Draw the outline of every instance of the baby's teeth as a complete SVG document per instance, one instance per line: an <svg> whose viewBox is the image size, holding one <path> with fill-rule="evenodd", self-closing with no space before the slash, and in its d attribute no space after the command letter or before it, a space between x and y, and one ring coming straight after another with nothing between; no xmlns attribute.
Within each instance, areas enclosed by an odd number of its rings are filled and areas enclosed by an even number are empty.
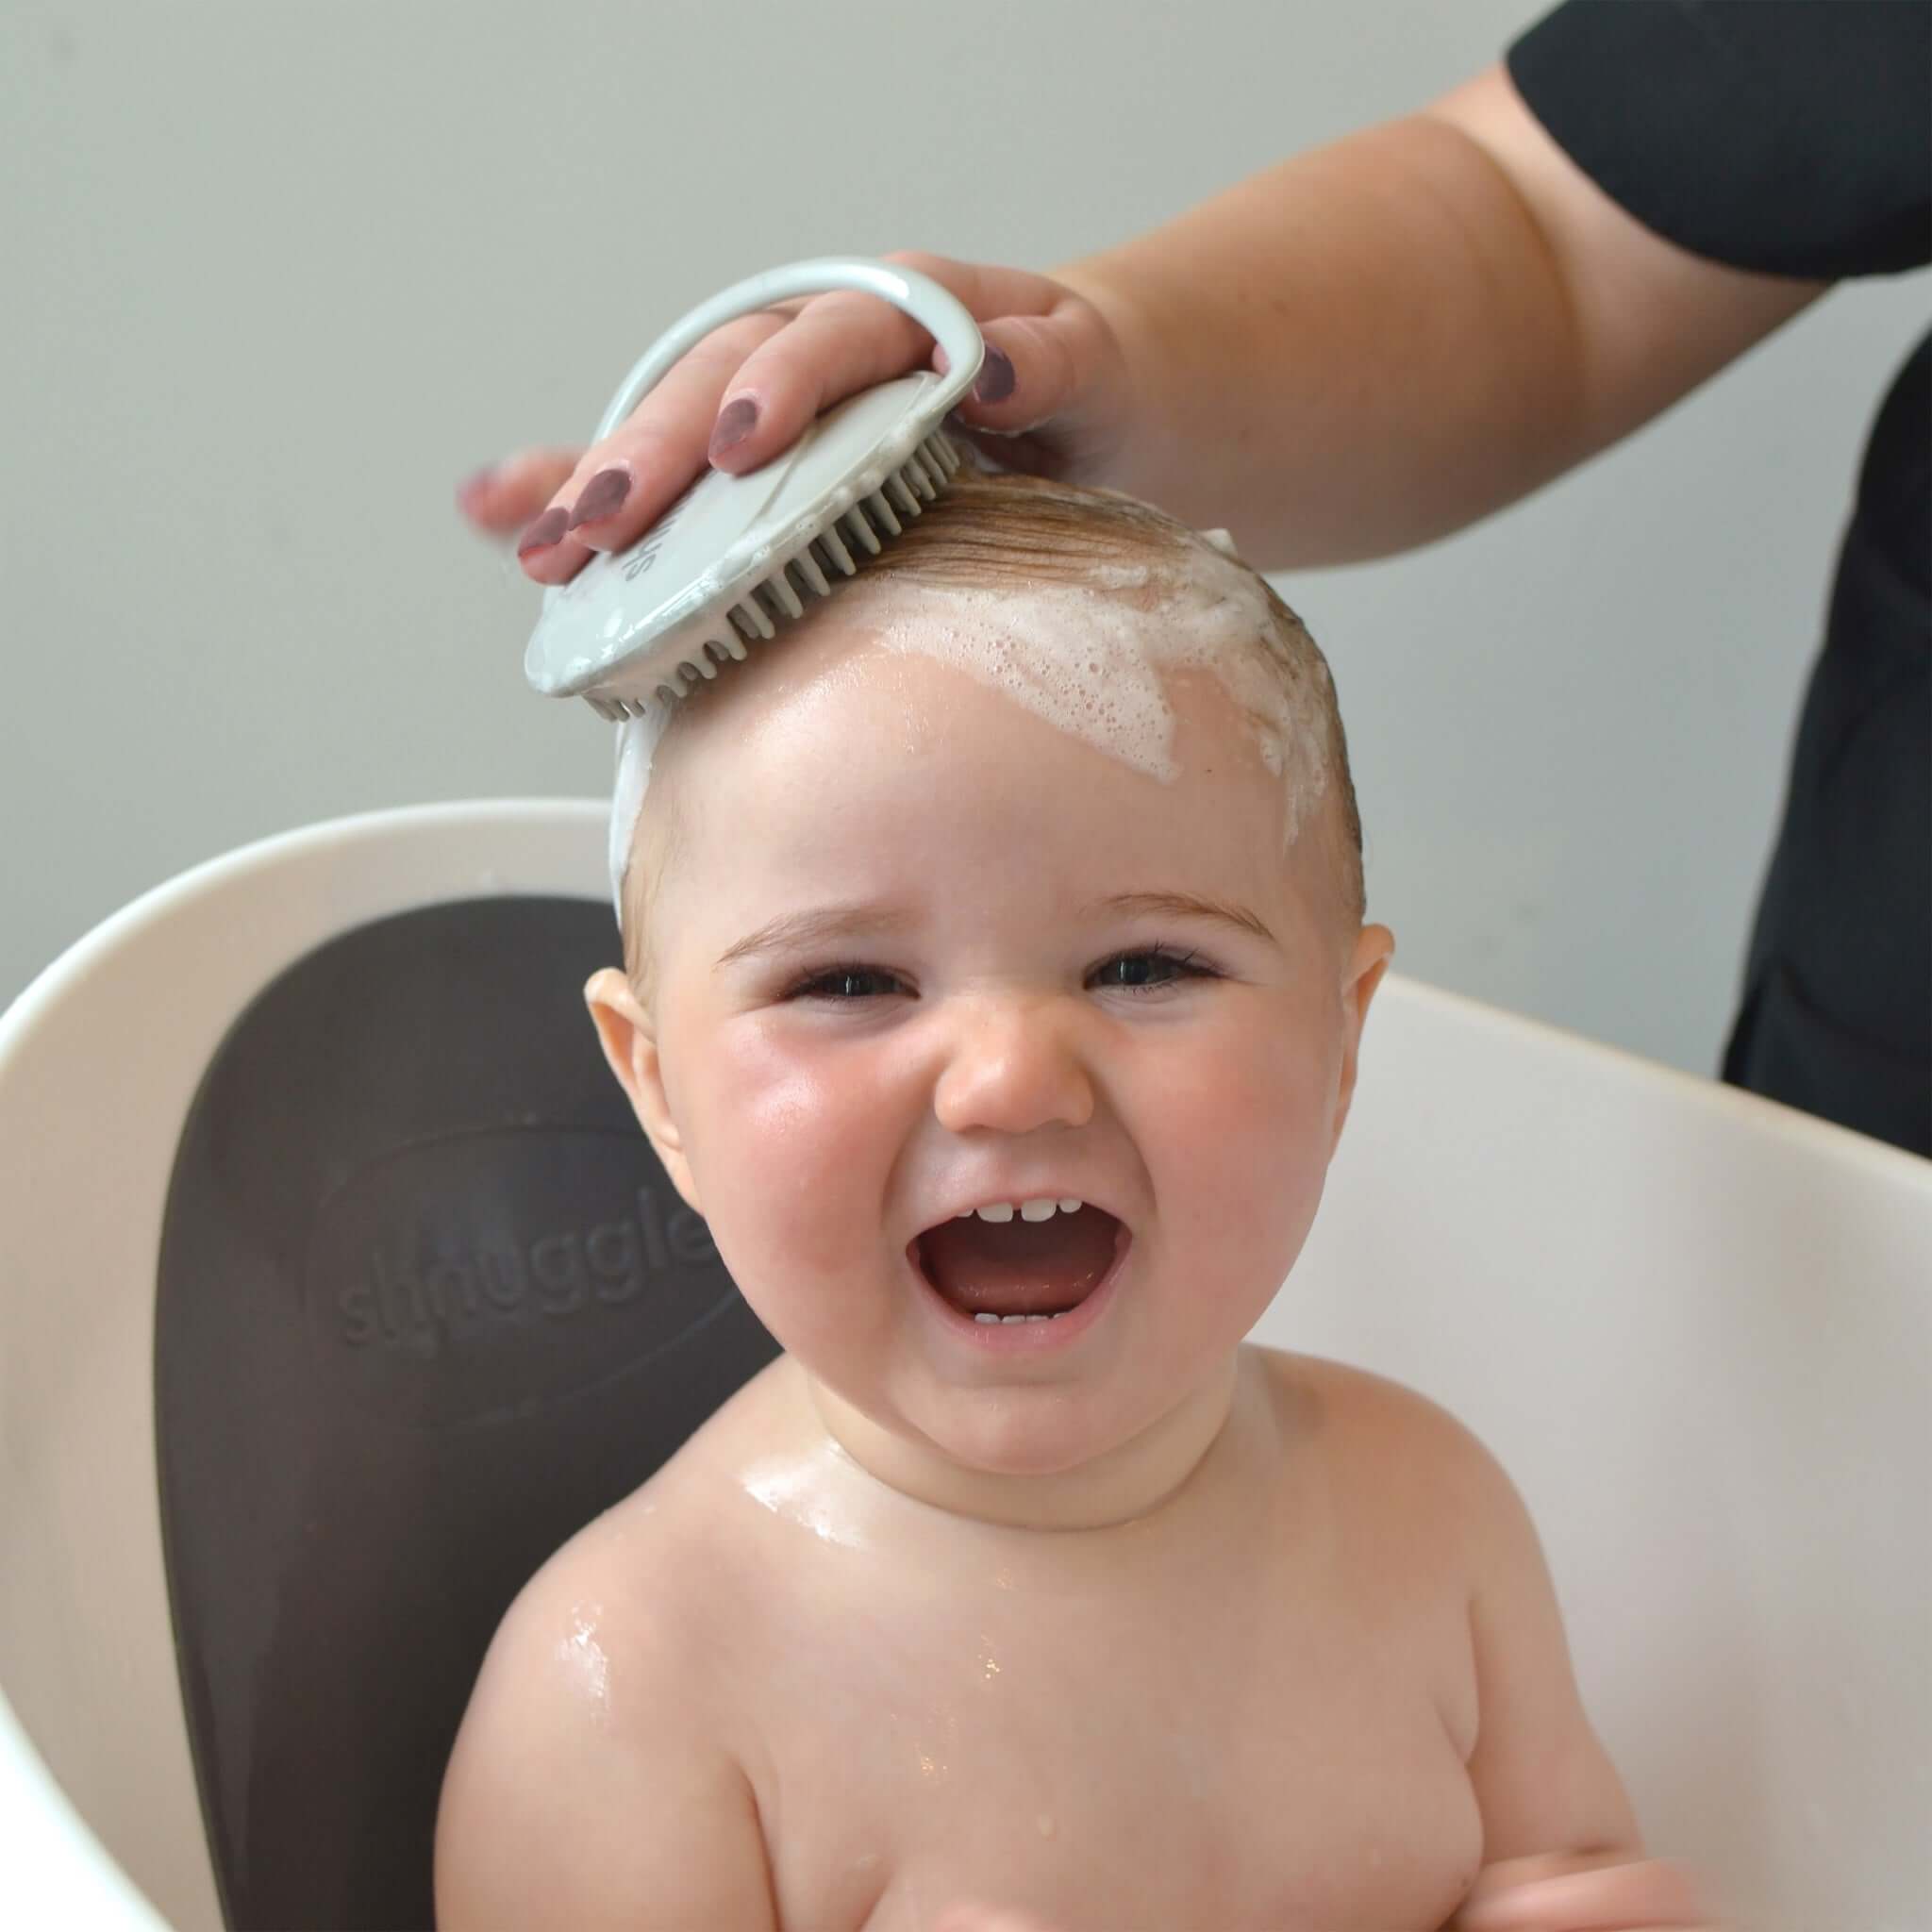
<svg viewBox="0 0 1932 1932"><path fill-rule="evenodd" d="M1084 1203L1078 1198L1038 1197L1020 1203L1018 1210L1022 1219L1030 1223L1044 1222L1057 1211L1072 1214L1081 1211ZM971 1209L959 1210L955 1217L962 1219L976 1217L991 1223L1003 1224L1012 1221L1015 1211L1014 1203L996 1203Z"/></svg>
<svg viewBox="0 0 1932 1932"><path fill-rule="evenodd" d="M981 1311L974 1314L974 1319L975 1323L996 1324L1001 1321L1001 1317L995 1313Z"/></svg>
<svg viewBox="0 0 1932 1932"><path fill-rule="evenodd" d="M1024 1314L1010 1314L1000 1318L1005 1324L1011 1324L1024 1322L1030 1318Z"/></svg>

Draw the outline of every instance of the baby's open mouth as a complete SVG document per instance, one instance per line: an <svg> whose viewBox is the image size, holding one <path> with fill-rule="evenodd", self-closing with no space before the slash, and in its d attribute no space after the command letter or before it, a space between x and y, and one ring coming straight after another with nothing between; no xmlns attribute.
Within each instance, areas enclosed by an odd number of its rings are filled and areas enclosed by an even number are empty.
<svg viewBox="0 0 1932 1932"><path fill-rule="evenodd" d="M1091 1204L1071 1205L1026 1203L1024 1209L989 1208L924 1230L911 1244L910 1258L941 1298L959 1312L982 1321L1052 1318L1078 1307L1097 1288L1114 1262L1126 1230L1114 1215ZM1053 1209L1040 1218L1026 1217L1046 1204Z"/></svg>

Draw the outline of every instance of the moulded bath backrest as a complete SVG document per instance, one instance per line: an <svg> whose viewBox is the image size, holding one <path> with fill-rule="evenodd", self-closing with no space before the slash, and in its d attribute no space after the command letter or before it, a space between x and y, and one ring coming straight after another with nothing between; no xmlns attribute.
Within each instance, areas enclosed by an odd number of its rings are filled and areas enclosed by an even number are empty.
<svg viewBox="0 0 1932 1932"><path fill-rule="evenodd" d="M1737 1924L1760 1932L1924 1932L1932 1923L1932 1523L1924 1500L1932 1429L1932 1164L1791 1111L1413 983L1392 982L1369 1021L1360 1090L1310 1243L1259 1330L1264 1341L1360 1362L1432 1395L1488 1441L1524 1494L1549 1554L1585 1698L1655 1845L1705 1870Z"/></svg>
<svg viewBox="0 0 1932 1932"><path fill-rule="evenodd" d="M158 1270L155 1391L168 1572L193 1752L225 1910L234 1927L424 1928L431 1923L431 1831L442 1768L488 1641L509 1600L553 1549L646 1477L774 1348L735 1291L703 1225L672 1191L599 1057L577 991L610 951L608 909L575 899L469 900L387 917L328 942L280 974L241 1015L211 1063L185 1125L170 1190Z"/></svg>

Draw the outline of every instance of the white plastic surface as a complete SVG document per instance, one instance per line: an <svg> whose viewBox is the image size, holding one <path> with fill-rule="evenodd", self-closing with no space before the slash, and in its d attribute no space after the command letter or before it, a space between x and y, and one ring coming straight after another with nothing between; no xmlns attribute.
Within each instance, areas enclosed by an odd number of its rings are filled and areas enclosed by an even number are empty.
<svg viewBox="0 0 1932 1932"><path fill-rule="evenodd" d="M243 1005L284 967L340 931L421 904L495 892L548 891L604 897L602 803L505 803L423 808L336 822L246 848L190 872L125 908L52 964L0 1018L0 1686L20 1727L0 1721L0 1927L150 1929L154 1913L128 1901L143 1893L169 1924L198 1931L220 1924L188 1748L163 1579L154 1446L153 1307L162 1208L179 1127L208 1058ZM112 1857L88 1854L58 1787Z"/></svg>
<svg viewBox="0 0 1932 1932"><path fill-rule="evenodd" d="M1922 1932L1932 1924L1932 1163L1787 1108L1412 982L1391 979L1369 1021L1357 1098L1309 1245L1257 1339L1359 1362L1427 1392L1482 1435L1524 1491L1551 1559L1586 1700L1657 1849L1702 1864L1748 1932Z"/></svg>
<svg viewBox="0 0 1932 1932"><path fill-rule="evenodd" d="M1706 1864L1753 1932L1918 1932L1932 1895L1924 1824L1932 1807L1932 1535L1923 1499L1932 1428L1932 1166L1801 1116L1395 978L1371 1020L1356 1111L1310 1246L1259 1339L1362 1361L1443 1400L1504 1457L1537 1514L1566 1609L1584 1691L1657 1846ZM62 957L0 1021L0 1924L194 1930L218 1924L172 1657L157 1524L151 1381L154 1266L175 1139L200 1074L235 1013L278 970L341 930L422 903L494 892L606 893L601 800L423 808L319 826L230 855L148 894Z"/></svg>

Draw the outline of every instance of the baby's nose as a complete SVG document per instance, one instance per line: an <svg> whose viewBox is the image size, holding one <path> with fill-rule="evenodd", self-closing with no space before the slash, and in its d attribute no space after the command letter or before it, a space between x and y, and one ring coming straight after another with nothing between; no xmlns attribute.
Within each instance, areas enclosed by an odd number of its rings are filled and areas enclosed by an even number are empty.
<svg viewBox="0 0 1932 1932"><path fill-rule="evenodd" d="M1082 1126L1091 1119L1094 1108L1093 1085L1069 1028L1049 1001L1004 1000L978 1002L959 1021L936 1086L934 1107L940 1124L955 1134L979 1130L1019 1135L1050 1125Z"/></svg>

